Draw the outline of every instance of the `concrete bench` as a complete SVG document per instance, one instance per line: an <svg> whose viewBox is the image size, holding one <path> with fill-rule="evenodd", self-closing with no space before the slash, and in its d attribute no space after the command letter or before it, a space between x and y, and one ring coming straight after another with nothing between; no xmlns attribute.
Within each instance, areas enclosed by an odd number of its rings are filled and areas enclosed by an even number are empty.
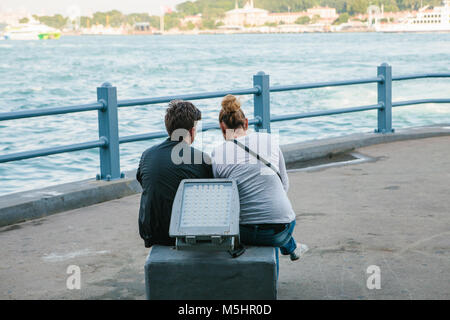
<svg viewBox="0 0 450 320"><path fill-rule="evenodd" d="M246 247L246 252L238 258L233 258L226 252L188 251L176 250L170 246L152 246L145 265L146 299L154 300L161 299L170 300L174 299L215 300L244 299L248 300L259 299L270 300L277 298L276 251L273 247Z"/></svg>

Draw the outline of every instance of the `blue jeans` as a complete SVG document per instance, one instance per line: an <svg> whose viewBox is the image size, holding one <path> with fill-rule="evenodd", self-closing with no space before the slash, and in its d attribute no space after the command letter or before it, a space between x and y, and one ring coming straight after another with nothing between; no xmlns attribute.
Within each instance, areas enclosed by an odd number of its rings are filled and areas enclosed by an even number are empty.
<svg viewBox="0 0 450 320"><path fill-rule="evenodd" d="M277 233L273 229L261 230L263 229L258 229L258 225L251 225L256 227L249 228L241 225L240 228L240 239L241 243L249 245L262 246L269 246L276 247L277 278L279 273L279 267L278 248L280 248L280 252L284 255L288 255L294 251L297 247L296 242L292 235L296 222L295 220L290 223L287 223L285 229Z"/></svg>

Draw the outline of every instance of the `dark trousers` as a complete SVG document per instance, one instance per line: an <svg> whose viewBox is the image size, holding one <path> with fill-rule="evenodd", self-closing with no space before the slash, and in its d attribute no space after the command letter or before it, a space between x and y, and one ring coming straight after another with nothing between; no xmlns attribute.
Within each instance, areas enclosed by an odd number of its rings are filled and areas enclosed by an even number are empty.
<svg viewBox="0 0 450 320"><path fill-rule="evenodd" d="M288 255L294 251L297 246L295 240L292 235L296 222L295 220L290 223L288 223L280 228L279 226L272 228L267 228L267 225L240 225L240 241L244 244L258 246L271 246L276 248L277 277L279 272L279 266L278 247L282 255Z"/></svg>

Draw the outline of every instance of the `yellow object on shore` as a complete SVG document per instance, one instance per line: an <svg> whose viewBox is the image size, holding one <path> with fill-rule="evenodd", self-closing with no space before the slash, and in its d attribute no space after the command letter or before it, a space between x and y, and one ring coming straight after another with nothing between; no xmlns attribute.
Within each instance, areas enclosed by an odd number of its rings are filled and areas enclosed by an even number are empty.
<svg viewBox="0 0 450 320"><path fill-rule="evenodd" d="M38 35L39 39L42 40L55 39L59 39L61 35L61 33L57 32L53 32L49 33L43 33Z"/></svg>

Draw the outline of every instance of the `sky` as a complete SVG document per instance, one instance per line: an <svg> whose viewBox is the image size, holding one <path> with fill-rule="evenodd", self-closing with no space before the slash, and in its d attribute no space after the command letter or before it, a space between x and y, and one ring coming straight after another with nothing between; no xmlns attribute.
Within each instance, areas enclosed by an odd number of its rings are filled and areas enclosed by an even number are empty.
<svg viewBox="0 0 450 320"><path fill-rule="evenodd" d="M173 6L186 0L0 0L0 11L8 11L12 9L14 11L25 11L34 14L50 14L59 13L66 15L75 11L79 11L84 15L89 15L96 11L106 11L116 9L125 13L140 12L149 12L152 14L159 15L161 11L159 6Z"/></svg>

